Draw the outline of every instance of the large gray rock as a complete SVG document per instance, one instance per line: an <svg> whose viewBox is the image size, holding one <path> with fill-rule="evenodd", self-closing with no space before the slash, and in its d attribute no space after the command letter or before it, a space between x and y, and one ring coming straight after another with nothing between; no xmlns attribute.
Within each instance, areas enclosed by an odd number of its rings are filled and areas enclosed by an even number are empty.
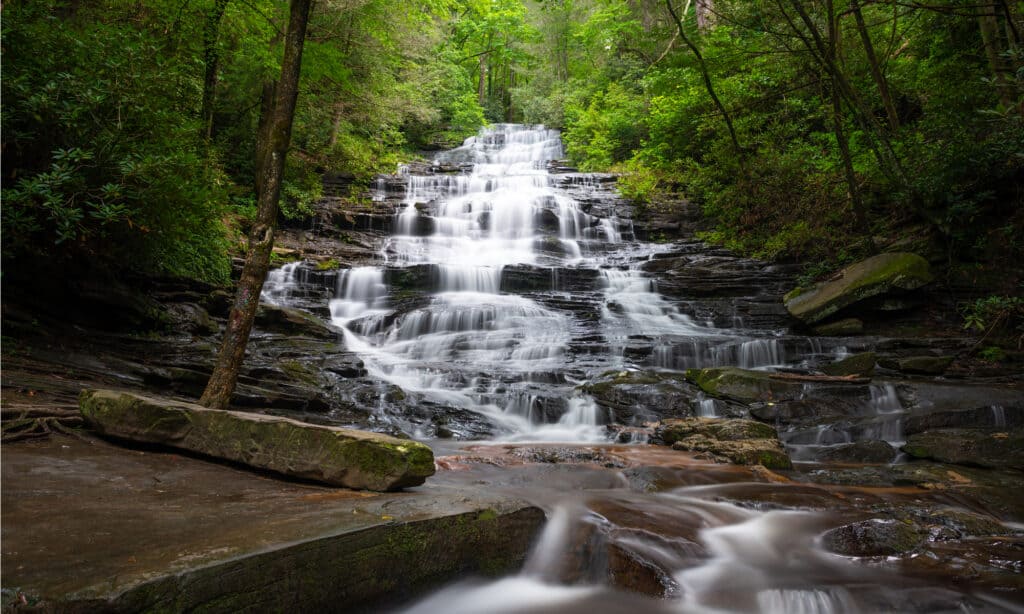
<svg viewBox="0 0 1024 614"><path fill-rule="evenodd" d="M785 306L792 316L808 324L820 322L843 308L868 298L888 293L894 290L913 290L931 282L933 278L927 261L916 254L908 253L884 253L843 268L834 278L807 288L798 288L786 294L783 299Z"/></svg>
<svg viewBox="0 0 1024 614"><path fill-rule="evenodd" d="M308 424L287 418L212 409L193 404L106 390L85 390L80 397L81 414L101 434L142 443L165 445L299 478L350 488L388 491L421 484L435 471L431 448L420 443L375 433Z"/></svg>
<svg viewBox="0 0 1024 614"><path fill-rule="evenodd" d="M697 395L696 388L685 382L680 374L651 371L619 371L607 373L580 387L581 391L592 396L598 405L608 410L614 422L633 425L670 417L683 417L693 414L693 402Z"/></svg>

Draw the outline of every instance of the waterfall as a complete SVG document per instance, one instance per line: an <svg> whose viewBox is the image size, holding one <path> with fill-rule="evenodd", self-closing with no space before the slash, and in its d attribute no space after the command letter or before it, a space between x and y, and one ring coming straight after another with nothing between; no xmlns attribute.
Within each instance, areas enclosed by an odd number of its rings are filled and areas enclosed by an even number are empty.
<svg viewBox="0 0 1024 614"><path fill-rule="evenodd" d="M439 154L429 165L403 166L398 170L407 188L395 214L392 233L378 251L382 264L340 270L329 308L333 323L344 329L346 347L360 355L371 378L399 386L417 402L469 410L483 416L501 440L604 441L608 412L576 387L586 379L613 369L650 367L672 371L717 366L766 368L786 363L786 348L773 330L752 335L715 327L707 314L697 317L692 304L671 301L641 267L672 246L637 242L627 215L620 218L615 205L595 209L588 195L603 189L593 176L553 177L547 163L564 155L559 132L540 126L497 124L466 140L462 146ZM269 274L263 299L269 302L288 302L305 269L293 263ZM508 271L515 270L514 282L542 270L521 293L503 292L503 281ZM715 402L707 398L694 408L702 415L717 415ZM383 197L389 184L382 180L374 185L373 198ZM591 292L578 292L580 279L594 280ZM580 277L576 272L584 268L594 275Z"/></svg>

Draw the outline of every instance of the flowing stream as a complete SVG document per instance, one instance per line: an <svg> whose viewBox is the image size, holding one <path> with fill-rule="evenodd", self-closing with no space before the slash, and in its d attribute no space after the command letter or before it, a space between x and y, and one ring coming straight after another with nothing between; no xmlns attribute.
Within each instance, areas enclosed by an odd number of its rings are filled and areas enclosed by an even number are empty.
<svg viewBox="0 0 1024 614"><path fill-rule="evenodd" d="M702 246L683 247L638 241L629 218L611 206L595 206L592 195L607 192L593 176L549 174L548 163L564 156L559 133L538 126L496 125L432 161L442 172L417 174L404 168L405 197L375 262L339 271L329 308L331 321L343 331L345 346L362 357L370 378L396 386L422 403L470 412L492 426L492 445L553 445L608 450L611 436L605 426L617 419L585 393L580 385L610 372L665 372L724 365L755 369L800 367L823 356L842 357L848 350L836 343L790 335L785 329L743 324L746 317L667 297L649 271L662 257L681 254L708 259ZM673 473L674 486L646 493L610 462L604 466L550 473L508 470L500 475L437 475L435 483L473 479L543 506L550 521L520 574L495 581L469 581L453 585L410 607L412 613L541 612L765 612L803 614L890 611L1013 612L1015 607L988 593L960 592L890 567L863 564L825 551L818 542L822 531L858 514L822 511L818 497L790 484L751 483L750 476L697 468ZM795 459L814 457L820 449L863 438L900 442L903 402L894 383L878 383L856 408L867 424L859 431L824 425L783 434ZM303 281L301 267L288 265L269 276L263 300L284 305ZM625 591L607 578L626 576L623 560L632 561L633 584L655 583L660 600ZM400 427L457 456L463 444L439 442L431 429L390 415ZM717 417L730 410L723 401L697 396L690 414ZM871 492L837 494L838 499L880 497ZM373 200L385 199L381 180ZM749 504L752 490L764 504ZM1005 421L1000 407L992 419Z"/></svg>

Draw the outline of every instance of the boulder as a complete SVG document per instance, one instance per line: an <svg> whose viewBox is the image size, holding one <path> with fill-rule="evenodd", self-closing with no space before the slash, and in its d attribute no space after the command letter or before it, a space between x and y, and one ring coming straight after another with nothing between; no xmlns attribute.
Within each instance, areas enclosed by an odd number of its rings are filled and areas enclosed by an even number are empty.
<svg viewBox="0 0 1024 614"><path fill-rule="evenodd" d="M1024 469L1024 429L1002 432L957 428L947 428L927 431L910 435L901 450L913 457L955 464L993 468L1001 468Z"/></svg>
<svg viewBox="0 0 1024 614"><path fill-rule="evenodd" d="M825 366L821 369L825 374L835 376L860 375L869 376L873 374L877 355L873 352L865 352L853 355L833 363Z"/></svg>
<svg viewBox="0 0 1024 614"><path fill-rule="evenodd" d="M140 443L164 445L297 478L313 480L336 486L383 491L419 485L434 473L433 455L429 446L376 433L308 424L291 419L232 411L214 410L193 404L107 390L85 390L79 399L81 412L89 424L101 434Z"/></svg>
<svg viewBox="0 0 1024 614"><path fill-rule="evenodd" d="M846 444L842 444L825 448L820 452L819 457L821 461L860 463L883 464L891 463L896 458L897 450L886 441L876 440L866 440Z"/></svg>
<svg viewBox="0 0 1024 614"><path fill-rule="evenodd" d="M839 554L858 557L899 555L912 551L924 543L927 537L927 532L915 524L892 520L871 519L842 526L826 532L822 537L822 545L828 550Z"/></svg>
<svg viewBox="0 0 1024 614"><path fill-rule="evenodd" d="M799 398L803 391L803 384L799 382L781 380L772 378L770 373L730 367L703 368L686 370L686 379L700 387L704 392L713 396L728 398L747 403L759 401L779 401Z"/></svg>
<svg viewBox="0 0 1024 614"><path fill-rule="evenodd" d="M595 381L579 387L581 391L592 396L598 405L609 410L614 422L624 424L637 425L662 418L688 416L693 414L693 402L697 391L677 374L648 371L613 371L603 375Z"/></svg>
<svg viewBox="0 0 1024 614"><path fill-rule="evenodd" d="M841 336L858 335L862 333L864 329L864 324L862 320L850 317L816 326L813 329L815 334L823 336Z"/></svg>
<svg viewBox="0 0 1024 614"><path fill-rule="evenodd" d="M820 322L842 309L857 302L897 290L912 290L925 285L933 280L928 262L916 254L908 253L885 253L867 259L849 266L840 271L831 279L808 288L798 288L785 295L783 299L785 306L792 316L808 324Z"/></svg>
<svg viewBox="0 0 1024 614"><path fill-rule="evenodd" d="M261 304L256 315L255 322L256 328L288 335L328 339L336 339L341 333L311 314L297 309Z"/></svg>
<svg viewBox="0 0 1024 614"><path fill-rule="evenodd" d="M939 375L945 372L952 362L954 357L946 356L914 356L910 357L882 359L879 364L885 368L895 370L906 373L928 375Z"/></svg>
<svg viewBox="0 0 1024 614"><path fill-rule="evenodd" d="M677 450L707 453L724 461L744 465L762 465L771 469L792 469L792 463L781 443L775 430L770 426L753 420L704 418L666 419L655 429L655 439Z"/></svg>
<svg viewBox="0 0 1024 614"><path fill-rule="evenodd" d="M903 419L903 431L906 436L935 429L950 428L977 428L1000 429L1024 427L1024 405L998 406L989 405L971 409L931 412L908 416Z"/></svg>

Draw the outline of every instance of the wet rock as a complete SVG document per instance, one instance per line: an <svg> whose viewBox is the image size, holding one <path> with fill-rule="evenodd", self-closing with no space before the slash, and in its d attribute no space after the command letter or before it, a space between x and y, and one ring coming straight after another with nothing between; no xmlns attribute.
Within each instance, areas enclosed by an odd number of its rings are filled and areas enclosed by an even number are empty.
<svg viewBox="0 0 1024 614"><path fill-rule="evenodd" d="M705 452L733 463L745 465L760 465L774 469L792 469L792 463L778 438L776 431L770 426L753 420L702 418L666 419L655 430L655 440L670 446L675 450Z"/></svg>
<svg viewBox="0 0 1024 614"><path fill-rule="evenodd" d="M682 474L680 469L653 465L630 468L622 472L622 476L626 479L631 489L640 492L656 493L681 487L689 484Z"/></svg>
<svg viewBox="0 0 1024 614"><path fill-rule="evenodd" d="M194 303L179 303L167 305L167 312L176 329L187 331L192 334L202 336L211 335L219 332L219 327L204 308Z"/></svg>
<svg viewBox="0 0 1024 614"><path fill-rule="evenodd" d="M807 422L816 423L819 418L851 416L861 412L863 403L858 399L834 398L806 398L773 403L768 403L752 406L749 413L754 417L767 422L786 424L803 423Z"/></svg>
<svg viewBox="0 0 1024 614"><path fill-rule="evenodd" d="M986 406L965 410L933 412L908 416L903 420L903 432L907 435L915 434L934 429L950 428L997 429L1015 428L1024 427L1024 406L1019 405L1006 407L998 406Z"/></svg>
<svg viewBox="0 0 1024 614"><path fill-rule="evenodd" d="M613 543L608 545L608 582L619 589L660 598L667 597L670 593L678 588L670 573L653 562L648 560L637 553L621 545Z"/></svg>
<svg viewBox="0 0 1024 614"><path fill-rule="evenodd" d="M808 288L797 288L784 297L784 304L792 316L808 324L813 324L821 321L840 310L863 300L898 290L913 290L931 282L933 278L927 261L913 253L884 253L849 266L840 271L831 279Z"/></svg>
<svg viewBox="0 0 1024 614"><path fill-rule="evenodd" d="M689 418L687 419L672 419L663 421L655 430L655 437L667 445L671 445L677 441L693 435L702 435L723 441L733 441L751 439L778 439L775 428L754 420L737 419Z"/></svg>
<svg viewBox="0 0 1024 614"><path fill-rule="evenodd" d="M798 398L803 393L803 383L781 380L772 378L770 373L729 367L702 369L690 369L685 372L686 379L700 387L703 391L714 396L728 398L747 403L758 401L778 401Z"/></svg>
<svg viewBox="0 0 1024 614"><path fill-rule="evenodd" d="M822 450L819 455L820 460L831 462L872 463L878 464L891 463L897 455L897 450L886 441L875 440L873 441L861 441L829 447Z"/></svg>
<svg viewBox="0 0 1024 614"><path fill-rule="evenodd" d="M638 425L644 422L669 417L679 417L693 415L693 402L697 391L677 374L649 371L622 371L605 373L598 381L586 384L580 387L581 391L592 396L598 405L609 410L614 422L631 425Z"/></svg>
<svg viewBox="0 0 1024 614"><path fill-rule="evenodd" d="M335 329L311 314L295 309L262 304L259 308L256 315L255 323L256 327L263 330L276 332L288 335L303 336L326 339L338 339L339 333Z"/></svg>
<svg viewBox="0 0 1024 614"><path fill-rule="evenodd" d="M856 354L820 368L825 374L835 376L858 375L871 376L874 371L876 359L876 354L873 352L863 352L865 353Z"/></svg>
<svg viewBox="0 0 1024 614"><path fill-rule="evenodd" d="M886 358L879 361L880 365L886 368L912 374L933 375L939 375L945 372L953 361L953 357L947 356L910 356L912 357L892 358Z"/></svg>
<svg viewBox="0 0 1024 614"><path fill-rule="evenodd" d="M991 468L1011 468L1024 470L1024 428L1006 432L995 432L973 429L951 428L933 430L910 435L901 450L916 458L929 459L941 462Z"/></svg>
<svg viewBox="0 0 1024 614"><path fill-rule="evenodd" d="M202 303L208 313L216 317L220 317L224 318L228 316L233 302L233 295L227 291L222 289L217 289L206 296Z"/></svg>
<svg viewBox="0 0 1024 614"><path fill-rule="evenodd" d="M924 544L928 533L915 524L891 520L873 519L841 526L826 532L822 537L822 544L826 549L842 555L863 557L876 556L891 556L909 553Z"/></svg>
<svg viewBox="0 0 1024 614"><path fill-rule="evenodd" d="M864 329L864 325L863 321L857 318L846 318L836 321L818 325L813 328L815 334L823 336L845 336L858 335L862 333Z"/></svg>
<svg viewBox="0 0 1024 614"><path fill-rule="evenodd" d="M991 516L967 510L947 507L948 508L930 508L916 513L917 521L929 527L934 539L940 540L961 539L972 537L979 537L1015 534L1015 531Z"/></svg>
<svg viewBox="0 0 1024 614"><path fill-rule="evenodd" d="M421 484L434 472L433 454L427 446L374 433L312 425L285 418L210 409L196 405L104 390L83 391L80 401L81 413L100 434L142 443L165 445L294 477L318 481L337 486L375 490L394 490Z"/></svg>

